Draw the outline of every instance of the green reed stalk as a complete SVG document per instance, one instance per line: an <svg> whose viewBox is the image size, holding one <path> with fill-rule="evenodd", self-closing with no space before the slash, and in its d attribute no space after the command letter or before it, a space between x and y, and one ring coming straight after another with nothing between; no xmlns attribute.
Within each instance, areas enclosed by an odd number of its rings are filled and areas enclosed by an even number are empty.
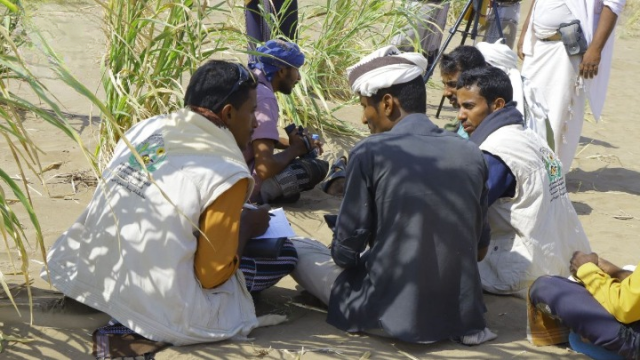
<svg viewBox="0 0 640 360"><path fill-rule="evenodd" d="M218 50L215 35L205 22L208 16L221 8L222 4L212 7L204 7L205 1L193 0L174 1L158 0L114 0L96 1L104 7L108 48L103 64L103 85L106 95L106 103L109 113L113 115L113 121L102 122L100 133L100 151L102 163L109 159L113 148L124 132L138 122L154 115L175 111L182 106L182 85L183 75L192 73L202 63Z"/></svg>
<svg viewBox="0 0 640 360"><path fill-rule="evenodd" d="M0 137L5 141L19 172L18 177L22 181L16 181L0 167L0 214L3 218L0 222L0 232L7 251L14 274L22 273L28 292L30 307L32 306L29 272L29 262L30 258L27 248L29 242L22 223L18 215L21 211L25 212L35 232L35 242L46 264L45 249L41 227L33 207L26 174L27 170L33 173L46 188L45 182L41 175L42 169L39 158L41 151L33 141L23 125L22 114L27 113L42 119L74 140L84 152L90 164L95 164L94 160L86 149L77 133L69 124L67 119L60 109L54 95L33 75L18 51L18 46L25 40L17 38L14 32L17 22L26 20L18 1L15 7L21 11L15 12L10 8L0 6L0 10L4 9L3 20L0 29ZM37 104L17 95L12 90L12 86L27 86L38 100ZM0 270L0 284L18 312L4 275ZM20 256L19 271L11 255L12 245ZM8 198L5 189L9 190L15 200ZM34 29L31 36L39 36ZM50 109L42 109L43 103ZM54 64L51 68L58 70Z"/></svg>

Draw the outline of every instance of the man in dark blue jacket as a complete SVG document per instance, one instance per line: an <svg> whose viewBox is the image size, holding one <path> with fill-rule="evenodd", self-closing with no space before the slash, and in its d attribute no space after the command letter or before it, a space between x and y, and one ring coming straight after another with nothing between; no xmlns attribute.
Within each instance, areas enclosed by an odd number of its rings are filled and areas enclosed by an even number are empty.
<svg viewBox="0 0 640 360"><path fill-rule="evenodd" d="M294 241L299 257L298 267L292 275L307 290L329 305L328 322L340 329L352 332L361 331L418 343L427 343L455 337L468 344L477 344L496 337L486 328L483 315L485 310L477 264L485 252L489 237L486 226L487 194L485 185L487 170L481 153L475 145L437 127L426 116L426 96L422 76L426 66L425 58L416 53L400 53L392 46L374 52L349 70L349 81L354 92L359 93L363 112L363 121L370 128L372 135L355 146L351 152L346 172L345 195L337 220L331 252L321 244L307 239Z"/></svg>

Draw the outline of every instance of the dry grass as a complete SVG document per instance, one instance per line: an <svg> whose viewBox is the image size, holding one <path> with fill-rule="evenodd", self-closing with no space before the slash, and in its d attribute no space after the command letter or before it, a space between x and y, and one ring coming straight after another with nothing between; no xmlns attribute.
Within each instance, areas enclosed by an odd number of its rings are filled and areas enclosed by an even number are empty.
<svg viewBox="0 0 640 360"><path fill-rule="evenodd" d="M640 0L628 0L625 8L619 20L618 29L620 36L628 38L636 37L640 35Z"/></svg>

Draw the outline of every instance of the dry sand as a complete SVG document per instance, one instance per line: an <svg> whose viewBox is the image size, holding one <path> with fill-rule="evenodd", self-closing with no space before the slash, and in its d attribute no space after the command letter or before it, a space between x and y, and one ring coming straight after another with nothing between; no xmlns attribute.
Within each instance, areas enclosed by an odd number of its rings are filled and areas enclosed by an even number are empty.
<svg viewBox="0 0 640 360"><path fill-rule="evenodd" d="M563 347L535 348L526 341L525 329L526 319L524 301L509 297L486 296L488 326L499 335L497 339L481 346L469 347L449 342L420 346L375 337L349 335L326 324L324 313L293 305L299 302L300 290L290 278L286 278L275 287L264 292L257 307L259 313L287 314L289 321L279 326L257 329L252 334L255 340L248 342L229 342L170 348L157 354L157 359L236 359L256 357L275 359L292 359L304 352L303 359L346 358L365 358L366 354L378 359L451 359L455 358L488 359L519 359L582 358ZM611 82L603 116L599 123L586 122L573 169L567 176L571 198L589 237L594 251L618 264L637 264L640 247L636 234L640 224L640 159L636 141L640 134L640 126L633 120L640 111L640 102L636 102L640 63L640 41L632 38L618 38L616 45ZM48 247L75 220L90 199L93 189L79 182L75 195L67 178L52 178L60 174L75 174L88 169L76 145L41 120L26 117L24 124L44 154L40 157L43 165L62 161L60 168L48 171L50 197L33 176L31 186L43 195L33 192L34 202ZM0 357L4 359L91 359L91 332L106 320L106 316L68 313L61 316L43 316L41 311L35 311L35 326L29 326L26 306L21 306L23 317L19 318L6 298L0 298L0 329L3 333L34 339L28 343L11 343ZM92 89L99 89L99 60L103 51L104 37L100 28L100 10L95 5L70 6L44 3L35 13L35 21L78 77ZM328 244L331 235L322 218L323 214L337 212L340 202L316 189L303 195L299 203L285 208L298 235L314 237ZM91 121L91 110L84 99L60 85L46 67L46 61L26 49L25 54L36 67L36 73L46 78L46 82L66 106L65 112L79 115L72 118L72 124L89 144L94 142L96 123ZM30 274L35 278L34 291L36 302L42 304L61 296L36 276L40 267L36 259L32 261ZM329 137L326 156L332 159L346 152L358 140L353 138ZM0 145L0 167L12 175L18 172L3 141ZM341 110L340 117L357 125L360 118L360 108L352 107ZM440 96L439 89L429 88L429 115L433 118ZM0 252L0 269L6 274L10 269L7 251ZM440 125L453 116L451 109L446 106L441 118L433 120ZM25 215L20 214L28 234L34 233ZM8 276L9 282L17 287L22 277ZM24 305L26 291L21 289L18 296ZM34 249L32 259L40 258ZM452 47L460 43L455 38ZM528 10L528 1L522 7Z"/></svg>

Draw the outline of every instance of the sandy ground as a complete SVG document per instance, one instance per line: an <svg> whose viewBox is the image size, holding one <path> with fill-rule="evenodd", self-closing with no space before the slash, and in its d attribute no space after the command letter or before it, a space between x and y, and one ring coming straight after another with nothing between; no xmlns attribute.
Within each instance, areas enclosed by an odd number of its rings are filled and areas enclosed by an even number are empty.
<svg viewBox="0 0 640 360"><path fill-rule="evenodd" d="M157 359L236 359L256 357L275 359L290 359L302 354L304 359L354 358L401 359L453 359L457 358L490 359L519 359L582 358L563 347L535 348L526 341L525 327L526 321L524 300L486 295L488 325L499 337L483 346L469 347L449 342L418 346L375 337L349 335L325 324L325 314L294 305L306 301L300 298L301 291L289 277L275 287L264 292L257 307L259 314L272 313L286 314L289 320L282 325L254 330L250 342L230 342L171 348L158 353ZM636 139L640 134L640 126L632 120L640 110L640 103L635 101L640 77L635 69L640 68L640 42L631 38L618 38L616 45L611 82L606 106L600 123L586 122L573 169L567 177L570 195L595 251L617 264L637 264L640 245L636 236L640 223L640 162ZM19 318L4 295L0 292L0 332L34 339L28 343L11 343L1 356L5 359L91 359L91 331L107 320L103 314L42 312L36 309L34 326L29 326L25 297L26 290L17 290L24 317ZM26 118L24 124L44 154L40 156L43 166L56 162L64 162L60 168L46 172L50 197L35 178L31 177L34 202L48 247L75 220L90 199L94 188L78 184L79 193L74 193L70 183L55 175L74 174L89 169L76 145L41 120ZM35 13L35 21L78 77L99 93L99 61L104 45L104 37L100 28L99 10L95 5L71 6L44 3ZM285 208L292 224L299 235L313 237L327 243L331 234L321 218L323 214L337 212L340 201L316 189L305 194L297 204ZM85 100L60 85L46 67L46 61L26 49L25 55L64 104L74 126L91 145L97 128L90 115L93 111ZM35 278L34 295L37 304L44 306L61 295L37 277L40 256L33 250L30 275ZM327 158L333 159L349 150L357 138L327 137ZM4 142L0 142L0 167L12 175L18 172ZM340 111L339 116L355 125L360 121L360 108L352 107ZM433 118L441 92L432 86L428 91L429 105L428 114ZM0 254L0 268L6 275L10 270L8 252L3 250ZM440 125L455 114L446 106L441 118L433 120ZM9 283L17 287L21 284L21 276L6 276ZM22 213L27 234L33 234L33 228ZM455 38L452 47L460 43Z"/></svg>

